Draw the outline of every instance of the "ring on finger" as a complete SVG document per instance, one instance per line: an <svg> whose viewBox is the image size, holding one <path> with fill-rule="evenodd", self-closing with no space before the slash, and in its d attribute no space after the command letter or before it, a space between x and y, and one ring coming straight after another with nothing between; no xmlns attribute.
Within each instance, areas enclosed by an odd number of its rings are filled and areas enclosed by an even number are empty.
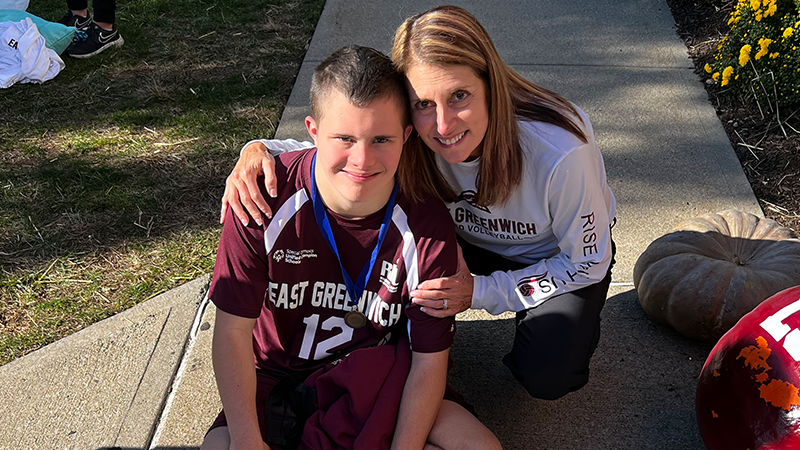
<svg viewBox="0 0 800 450"><path fill-rule="evenodd" d="M448 308L448 303L447 299L443 299L443 305L442 310L447 310Z"/></svg>

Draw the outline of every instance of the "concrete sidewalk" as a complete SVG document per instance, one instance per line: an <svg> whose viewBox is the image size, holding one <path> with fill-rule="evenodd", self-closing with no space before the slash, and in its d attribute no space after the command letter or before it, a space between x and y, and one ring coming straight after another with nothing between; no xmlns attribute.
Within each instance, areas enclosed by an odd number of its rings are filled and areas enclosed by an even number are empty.
<svg viewBox="0 0 800 450"><path fill-rule="evenodd" d="M731 207L761 215L759 206L680 40L674 32L674 21L664 0L536 1L479 2L474 0L456 2L474 13L489 32L504 59L526 77L565 96L589 114L605 158L609 182L618 200L618 223L613 233L619 249L612 288L603 315L603 334L592 364L592 376L586 388L553 402L532 400L514 381L499 360L512 343L513 323L509 316L494 317L474 312L461 316L453 352L456 366L449 380L474 404L481 419L499 436L506 449L703 449L694 415L694 392L698 373L711 346L694 343L647 319L639 305L630 279L636 259L648 244L682 219ZM210 359L210 343L215 311L203 301L207 279L202 277L0 368L0 407L0 449L197 448L219 407ZM301 122L307 111L310 70L332 51L346 44L369 45L388 53L395 28L408 16L436 5L431 1L327 1L282 120L277 136L307 139Z"/></svg>

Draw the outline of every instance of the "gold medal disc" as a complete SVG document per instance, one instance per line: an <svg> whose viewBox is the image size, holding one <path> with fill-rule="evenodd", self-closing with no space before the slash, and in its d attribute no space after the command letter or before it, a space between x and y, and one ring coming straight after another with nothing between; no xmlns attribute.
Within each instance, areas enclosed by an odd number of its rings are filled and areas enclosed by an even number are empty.
<svg viewBox="0 0 800 450"><path fill-rule="evenodd" d="M350 327L354 329L359 329L365 326L367 322L366 316L362 313L358 311L350 311L345 314L344 319L346 324Z"/></svg>

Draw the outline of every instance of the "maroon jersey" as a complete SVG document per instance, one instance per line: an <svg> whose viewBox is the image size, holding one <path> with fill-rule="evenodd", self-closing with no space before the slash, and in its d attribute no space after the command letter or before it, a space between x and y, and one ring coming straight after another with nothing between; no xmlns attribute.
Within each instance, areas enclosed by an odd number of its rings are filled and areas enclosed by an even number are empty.
<svg viewBox="0 0 800 450"><path fill-rule="evenodd" d="M398 192L390 226L358 305L352 307L337 258L325 241L315 219L311 196L311 164L315 149L281 154L276 161L276 176L278 180L278 198L272 199L263 193L274 213L273 218L259 227L252 220L246 228L229 212L221 237L209 296L219 309L234 315L257 319L254 331L254 349L257 368L282 371L303 371L315 369L358 348L369 347L386 342L392 332L408 332L412 350L418 352L437 352L450 348L455 330L454 317L440 319L429 316L410 303L409 293L422 281L454 274L457 267L455 232L449 214L442 203L434 199L415 204ZM356 280L372 253L386 209L361 219L349 219L327 211L332 231L344 266L352 280ZM355 309L366 315L368 324L358 330L345 324L344 314Z"/></svg>

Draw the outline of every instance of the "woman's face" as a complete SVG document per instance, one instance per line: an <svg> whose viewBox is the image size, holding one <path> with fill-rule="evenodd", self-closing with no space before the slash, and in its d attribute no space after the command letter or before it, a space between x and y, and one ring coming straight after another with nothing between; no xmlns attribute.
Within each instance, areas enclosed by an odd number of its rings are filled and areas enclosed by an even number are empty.
<svg viewBox="0 0 800 450"><path fill-rule="evenodd" d="M482 144L488 125L489 117L485 82L466 65L453 65L441 66L426 64L413 64L406 73L413 123L425 144L449 163L456 163L475 159L482 154Z"/></svg>

